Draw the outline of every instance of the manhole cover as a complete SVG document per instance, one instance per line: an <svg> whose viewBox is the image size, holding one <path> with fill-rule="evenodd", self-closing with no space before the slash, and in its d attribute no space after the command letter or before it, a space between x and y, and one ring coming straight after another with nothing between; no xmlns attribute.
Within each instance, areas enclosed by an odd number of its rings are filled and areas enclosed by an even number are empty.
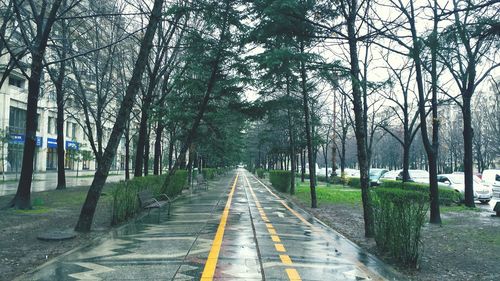
<svg viewBox="0 0 500 281"><path fill-rule="evenodd" d="M36 237L40 240L47 241L56 241L67 240L75 238L77 234L75 231L71 230L51 230L53 231L48 231L40 234Z"/></svg>

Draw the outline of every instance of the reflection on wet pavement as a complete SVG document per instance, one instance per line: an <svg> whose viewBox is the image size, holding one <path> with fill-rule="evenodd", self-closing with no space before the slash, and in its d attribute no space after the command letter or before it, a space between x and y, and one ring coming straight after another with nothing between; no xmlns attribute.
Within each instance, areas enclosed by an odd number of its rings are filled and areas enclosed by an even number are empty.
<svg viewBox="0 0 500 281"><path fill-rule="evenodd" d="M240 169L238 178L227 176L210 185L209 190L186 195L175 201L170 218L164 214L158 224L155 215L131 222L104 239L60 257L24 276L19 280L200 280L204 271L211 263L216 266L213 275L201 280L397 280L392 270L377 259L365 253L358 247L334 231L326 227L300 209L276 196L248 172ZM217 230L222 231L220 244L216 235ZM234 195L229 193L234 181L235 185ZM225 206L231 194L230 205ZM226 221L225 227L221 227L221 221ZM228 210L224 219L224 209Z"/></svg>

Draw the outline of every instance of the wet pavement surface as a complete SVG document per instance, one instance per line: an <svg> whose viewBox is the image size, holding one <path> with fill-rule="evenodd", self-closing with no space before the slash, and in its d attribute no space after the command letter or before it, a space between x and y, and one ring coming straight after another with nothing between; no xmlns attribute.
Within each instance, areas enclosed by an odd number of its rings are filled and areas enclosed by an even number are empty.
<svg viewBox="0 0 500 281"><path fill-rule="evenodd" d="M354 244L292 204L283 200L245 170L240 169L216 182L211 182L208 191L201 191L188 195L184 195L174 202L169 218L165 211L158 224L156 214L143 217L120 228L108 237L55 259L16 280L400 280L393 270L374 257L364 252Z"/></svg>

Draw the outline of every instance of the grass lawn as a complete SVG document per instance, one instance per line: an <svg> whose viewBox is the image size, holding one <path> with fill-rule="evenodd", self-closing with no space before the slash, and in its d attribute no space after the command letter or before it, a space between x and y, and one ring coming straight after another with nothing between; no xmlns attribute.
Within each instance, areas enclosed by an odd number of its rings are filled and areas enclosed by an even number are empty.
<svg viewBox="0 0 500 281"><path fill-rule="evenodd" d="M345 188L340 185L332 185L328 186L324 185L318 185L316 188L316 192L318 204L348 204L353 205L361 203L361 190L359 189ZM310 203L310 189L308 183L302 183L296 190L295 196L301 201L305 203Z"/></svg>

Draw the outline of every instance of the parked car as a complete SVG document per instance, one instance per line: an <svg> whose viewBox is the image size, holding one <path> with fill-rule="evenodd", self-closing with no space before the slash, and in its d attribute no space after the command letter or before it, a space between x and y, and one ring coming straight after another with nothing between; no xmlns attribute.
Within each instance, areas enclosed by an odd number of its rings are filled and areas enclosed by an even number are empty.
<svg viewBox="0 0 500 281"><path fill-rule="evenodd" d="M482 174L482 184L490 187L494 193L500 193L500 170L488 169L490 170L484 170Z"/></svg>
<svg viewBox="0 0 500 281"><path fill-rule="evenodd" d="M459 174L453 173L455 174L443 174L437 176L439 182L441 186L446 186L455 190L463 195L464 195L465 191L464 174ZM474 199L478 200L482 203L487 203L492 199L493 193L491 187L482 184L482 182L480 178L476 176L473 176L474 182L473 181Z"/></svg>
<svg viewBox="0 0 500 281"><path fill-rule="evenodd" d="M380 178L380 180L396 180L397 177L401 171L402 170L392 170L383 174Z"/></svg>
<svg viewBox="0 0 500 281"><path fill-rule="evenodd" d="M409 179L410 182L423 183L429 183L429 174L427 171L423 170L408 170L410 178ZM403 178L403 171L401 170L396 178L396 180L402 180Z"/></svg>
<svg viewBox="0 0 500 281"><path fill-rule="evenodd" d="M370 186L376 186L380 185L380 179L384 174L388 172L389 171L385 169L371 168L369 174L370 182Z"/></svg>

